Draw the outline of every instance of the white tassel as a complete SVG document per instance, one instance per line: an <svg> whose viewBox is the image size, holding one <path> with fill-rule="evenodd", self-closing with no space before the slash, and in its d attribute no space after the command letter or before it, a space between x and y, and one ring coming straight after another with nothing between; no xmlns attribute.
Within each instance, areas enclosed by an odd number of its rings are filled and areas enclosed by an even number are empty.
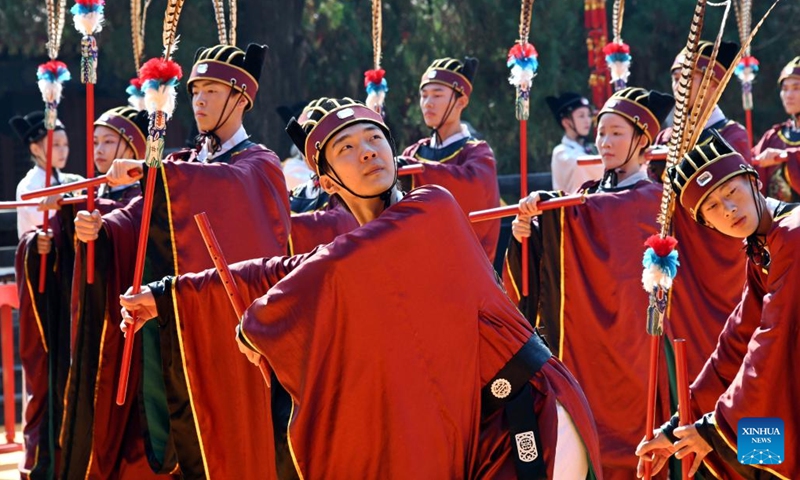
<svg viewBox="0 0 800 480"><path fill-rule="evenodd" d="M91 12L91 13L73 16L73 21L76 29L84 36L94 35L102 30L104 19L104 15L99 12Z"/></svg>
<svg viewBox="0 0 800 480"><path fill-rule="evenodd" d="M39 88L42 94L43 101L46 103L60 103L63 87L61 82L51 82L47 80L39 80L38 83Z"/></svg>
<svg viewBox="0 0 800 480"><path fill-rule="evenodd" d="M517 87L526 90L531 88L532 81L536 74L533 70L524 69L517 65L514 65L511 69L511 74L509 78L509 83Z"/></svg>
<svg viewBox="0 0 800 480"><path fill-rule="evenodd" d="M145 89L144 103L148 113L153 113L157 111L162 111L170 118L175 109L177 92L175 86L162 85L162 86L156 89L150 88Z"/></svg>

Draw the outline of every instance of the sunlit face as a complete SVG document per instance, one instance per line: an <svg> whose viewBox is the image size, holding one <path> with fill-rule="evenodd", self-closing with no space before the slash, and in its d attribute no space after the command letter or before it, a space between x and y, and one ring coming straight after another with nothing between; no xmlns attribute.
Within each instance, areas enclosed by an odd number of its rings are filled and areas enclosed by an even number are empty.
<svg viewBox="0 0 800 480"><path fill-rule="evenodd" d="M571 113L571 118L576 132L580 137L585 137L589 135L592 127L592 115L589 107L580 107Z"/></svg>
<svg viewBox="0 0 800 480"><path fill-rule="evenodd" d="M53 143L52 168L63 169L66 165L69 152L69 143L67 135L64 130L53 130ZM46 164L47 146L47 136L34 143L30 146L31 153L37 158L43 168Z"/></svg>
<svg viewBox="0 0 800 480"><path fill-rule="evenodd" d="M690 96L687 103L691 106L693 105L699 93L700 86L702 82L703 74L699 72L695 71L692 76ZM673 94L677 99L678 93L678 88L680 77L680 69L676 69L672 71L672 88ZM711 80L705 97L707 102L709 97L713 96L717 88L718 83L714 80Z"/></svg>
<svg viewBox="0 0 800 480"><path fill-rule="evenodd" d="M192 104L195 120L199 131L207 132L221 127L225 124L217 124L222 120L229 123L236 114L231 114L232 110L237 109L241 110L239 118L243 112L246 101L238 91L231 92L232 88L217 81L199 80L192 83L191 87L192 95Z"/></svg>
<svg viewBox="0 0 800 480"><path fill-rule="evenodd" d="M699 208L699 213L708 225L728 236L739 238L745 238L754 233L759 226L758 212L754 192L758 189L752 184L753 180L747 175L737 175L716 188L708 195Z"/></svg>
<svg viewBox="0 0 800 480"><path fill-rule="evenodd" d="M800 79L795 77L791 77L784 80L781 84L780 96L786 113L790 115L796 115L800 113Z"/></svg>
<svg viewBox="0 0 800 480"><path fill-rule="evenodd" d="M598 122L596 144L602 159L603 164L606 171L621 167L630 158L636 159L641 151L646 145L646 136L634 136L635 128L626 118L614 113L603 113ZM631 144L638 140L636 145Z"/></svg>
<svg viewBox="0 0 800 480"><path fill-rule="evenodd" d="M430 128L439 128L443 123L443 118L446 122L453 121L459 121L460 115L468 100L466 96L458 96L452 88L438 83L429 83L420 90L420 106L425 124ZM453 101L455 103L446 119L445 119L448 109Z"/></svg>
<svg viewBox="0 0 800 480"><path fill-rule="evenodd" d="M339 181L358 194L365 196L379 195L391 187L395 179L395 168L392 148L384 132L378 127L372 123L362 122L350 126L337 133L324 147L324 155L330 167L334 170ZM338 193L347 199L352 197L348 192L332 182L328 182L327 174L323 174L323 178L333 191L329 193Z"/></svg>
<svg viewBox="0 0 800 480"><path fill-rule="evenodd" d="M105 126L99 125L94 126L94 161L97 171L101 174L106 174L115 158L133 158L133 150L129 147L127 142L114 130Z"/></svg>

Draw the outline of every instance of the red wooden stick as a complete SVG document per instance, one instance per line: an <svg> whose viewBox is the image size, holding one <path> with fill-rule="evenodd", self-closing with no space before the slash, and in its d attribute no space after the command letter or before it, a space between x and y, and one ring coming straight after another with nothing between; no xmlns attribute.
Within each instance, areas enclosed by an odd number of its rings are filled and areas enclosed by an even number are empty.
<svg viewBox="0 0 800 480"><path fill-rule="evenodd" d="M94 157L93 153L94 144L93 133L94 127L93 123L94 115L94 83L90 82L86 82L86 169L88 178L94 178L95 174ZM94 280L94 269L95 249L94 241L87 242L86 268L86 280L87 284L93 284ZM94 186L87 186L87 209L90 213L94 211Z"/></svg>
<svg viewBox="0 0 800 480"><path fill-rule="evenodd" d="M469 213L469 218L472 223L483 221L492 220L512 216L520 214L518 205L507 206L484 210L474 211ZM579 205L585 203L586 196L581 194L570 195L540 202L537 206L540 210L545 211L572 206Z"/></svg>
<svg viewBox="0 0 800 480"><path fill-rule="evenodd" d="M54 131L53 129L47 129L46 148L46 171L45 188L49 187L51 183L52 167L52 155ZM44 293L45 289L45 278L47 267L47 254L40 254L40 266L38 290L39 293ZM44 232L47 232L49 227L49 211L45 210L43 213L43 221L42 228Z"/></svg>
<svg viewBox="0 0 800 480"><path fill-rule="evenodd" d="M668 152L668 150L662 146L658 146L646 150L644 155L646 160L653 161L666 160ZM600 155L585 155L577 157L577 166L586 166L602 164L602 159Z"/></svg>
<svg viewBox="0 0 800 480"><path fill-rule="evenodd" d="M651 335L650 342L649 376L648 381L647 411L646 412L645 439L649 441L653 439L653 432L655 425L655 408L657 392L657 387L658 367L660 352L660 345L662 338L660 335ZM643 479L650 480L652 476L652 462L644 462L644 474Z"/></svg>
<svg viewBox="0 0 800 480"><path fill-rule="evenodd" d="M577 158L577 165L581 166L602 165L602 158L598 155L584 155Z"/></svg>
<svg viewBox="0 0 800 480"><path fill-rule="evenodd" d="M425 168L424 164L412 164L408 165L402 166L398 168L398 176L404 176L418 174L423 172Z"/></svg>
<svg viewBox="0 0 800 480"><path fill-rule="evenodd" d="M688 368L686 360L686 343L684 339L675 339L673 342L675 353L675 359L676 375L679 404L679 425L684 426L693 423L690 410L690 396L689 387ZM692 454L683 458L681 467L683 480L689 480L689 471L694 460L694 455Z"/></svg>
<svg viewBox="0 0 800 480"><path fill-rule="evenodd" d="M202 237L230 300L237 318L241 319L247 307L243 298L234 280L231 272L211 225L205 212L193 215ZM260 358L259 368L267 387L271 387L271 375L268 363L262 355Z"/></svg>
<svg viewBox="0 0 800 480"><path fill-rule="evenodd" d="M141 292L141 284L143 277L143 273L145 256L149 231L156 177L159 173L159 169L153 168L149 173L146 183L144 195L144 202L142 214L142 219L137 249L137 254L132 285L132 294L135 295ZM117 405L122 405L125 403L135 332L133 327L126 335L120 372L116 401ZM135 312L132 316L134 328L138 320Z"/></svg>
<svg viewBox="0 0 800 480"><path fill-rule="evenodd" d="M107 183L106 175L101 175L96 177L76 182L54 186L32 191L21 195L21 200L28 200L85 189L86 188L97 186ZM143 171L138 168L132 168L127 171L128 176L142 175Z"/></svg>
<svg viewBox="0 0 800 480"><path fill-rule="evenodd" d="M528 195L527 172L527 120L520 120L520 199L524 198ZM529 254L527 241L521 243L521 260L522 290L522 295L527 297L529 293L528 262Z"/></svg>
<svg viewBox="0 0 800 480"><path fill-rule="evenodd" d="M31 202L18 202L12 201L4 202L0 201L0 210L7 209L13 209L25 207L38 207L40 204L37 202L29 201ZM58 205L68 205L77 204L87 200L86 196L81 196L64 198L58 201Z"/></svg>

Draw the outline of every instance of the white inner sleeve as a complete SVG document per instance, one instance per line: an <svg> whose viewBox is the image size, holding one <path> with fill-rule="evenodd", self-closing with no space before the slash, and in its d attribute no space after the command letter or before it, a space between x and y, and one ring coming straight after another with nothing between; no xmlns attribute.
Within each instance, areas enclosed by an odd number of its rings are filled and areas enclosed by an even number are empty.
<svg viewBox="0 0 800 480"><path fill-rule="evenodd" d="M588 453L573 421L561 403L557 401L556 403L558 424L558 434L556 446L554 469L554 480L585 480L589 471L588 457Z"/></svg>

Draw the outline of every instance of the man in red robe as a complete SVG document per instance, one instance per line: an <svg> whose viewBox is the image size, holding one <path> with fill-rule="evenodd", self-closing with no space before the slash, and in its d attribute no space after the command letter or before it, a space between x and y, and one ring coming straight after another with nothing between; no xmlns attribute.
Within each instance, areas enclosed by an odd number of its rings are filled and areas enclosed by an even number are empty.
<svg viewBox="0 0 800 480"><path fill-rule="evenodd" d="M580 388L500 289L496 276L459 205L447 191L435 185L419 188L403 198L396 186L397 170L390 134L379 114L350 99L321 99L312 104L307 124L292 123L286 128L297 145L303 147L325 190L340 196L362 226L309 253L292 257L253 260L232 266L233 276L246 302L260 296L247 311L240 326L240 347L255 364L262 354L293 401L288 443L299 478L518 478L553 478L555 473L583 479L591 471L601 475L593 422ZM138 295L122 297L122 303L146 320L164 311L192 312L211 296L224 295L219 275L213 270L153 282ZM408 250L408 244L429 242L449 237L448 251ZM124 330L133 322L128 316ZM421 276L419 264L427 266Z"/></svg>
<svg viewBox="0 0 800 480"><path fill-rule="evenodd" d="M477 59L467 57L463 62L452 58L443 58L434 61L423 74L420 85L420 105L425 123L434 133L431 137L422 139L405 149L403 156L415 159L402 161L425 164L425 171L411 176L410 188L428 184L441 185L452 193L465 213L499 206L500 201L495 158L492 150L486 141L473 138L466 125L461 120L462 113L468 105L473 86L472 82L478 63ZM500 231L500 220L475 223L473 227L490 261L494 262Z"/></svg>
<svg viewBox="0 0 800 480"><path fill-rule="evenodd" d="M716 476L730 469L746 478L797 478L800 473L800 461L794 454L800 441L800 422L795 411L800 399L796 384L797 346L800 339L796 325L796 313L799 309L797 290L800 274L795 250L800 237L800 211L794 205L763 197L759 191L758 175L745 159L719 136L691 150L670 175L681 205L700 223L731 237L745 240L749 268L755 271L748 278L738 316L732 316L707 367L692 387L695 405L708 410L695 424L677 428L676 420L665 425L652 441L642 443L637 451L643 461L652 461L652 451L656 452L656 471L665 462L664 452L676 452L677 459L696 454L690 474L698 469L702 461ZM747 460L751 452L741 450L743 437L736 439L740 421L745 418L765 419L769 417L781 419L785 428L780 433L787 455L781 458L765 457L762 462ZM708 398L715 393L720 394L709 409Z"/></svg>
<svg viewBox="0 0 800 480"><path fill-rule="evenodd" d="M778 82L782 104L789 117L785 122L772 126L761 138L753 150L759 176L763 179L764 184L763 193L767 196L783 201L792 202L800 202L800 55L788 63L781 72Z"/></svg>
<svg viewBox="0 0 800 480"><path fill-rule="evenodd" d="M187 86L191 94L196 123L201 133L196 150L184 150L170 156L159 170L145 169L145 175L158 174L145 265L146 281L213 266L194 220L194 214L206 212L213 226L217 227L219 240L229 260L236 261L261 256L283 255L287 252L290 223L287 191L277 155L263 146L250 141L242 125L242 115L253 106L266 47L251 44L246 51L223 45L198 50ZM275 477L275 443L273 438L269 389L252 387L262 382L260 374L236 353L233 339L219 336L220 325L237 323L229 305L217 301L191 313L191 321L176 312L167 312L142 333L142 394L140 398L145 428L145 447L153 470L162 473L178 471L187 478L210 477L240 478ZM137 237L143 202L137 201L102 218L103 230L116 250L117 239ZM127 183L140 177L130 175L134 168L144 168L141 161L117 160L108 174L113 183ZM134 252L113 250L114 259ZM116 285L130 284L131 278L115 280ZM119 319L119 309L111 309L109 316ZM128 390L132 392L139 387L131 383ZM109 394L117 388L109 385Z"/></svg>

